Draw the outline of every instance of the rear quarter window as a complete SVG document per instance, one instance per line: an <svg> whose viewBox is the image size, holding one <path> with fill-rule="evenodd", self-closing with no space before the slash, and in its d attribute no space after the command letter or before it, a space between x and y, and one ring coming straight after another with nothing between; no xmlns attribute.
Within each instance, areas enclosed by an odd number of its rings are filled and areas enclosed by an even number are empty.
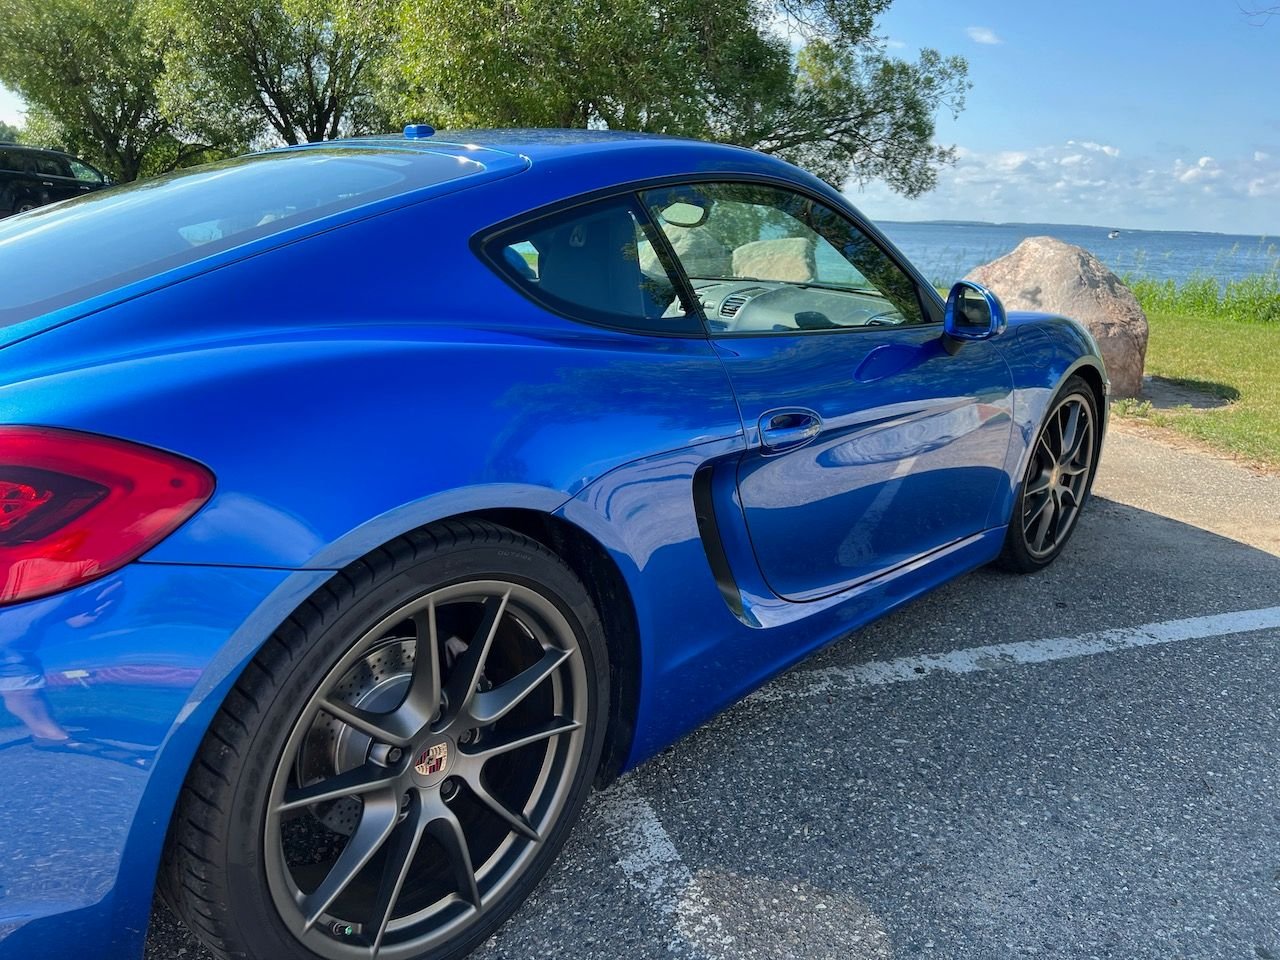
<svg viewBox="0 0 1280 960"><path fill-rule="evenodd" d="M480 248L485 259L510 285L545 309L574 320L636 332L678 336L703 334L700 320L686 310L677 283L653 249L654 230L630 195L575 206L513 226L485 239Z"/></svg>
<svg viewBox="0 0 1280 960"><path fill-rule="evenodd" d="M16 323L225 250L397 194L482 172L486 168L475 160L411 150L334 147L252 155L102 191L0 222L0 328Z"/></svg>

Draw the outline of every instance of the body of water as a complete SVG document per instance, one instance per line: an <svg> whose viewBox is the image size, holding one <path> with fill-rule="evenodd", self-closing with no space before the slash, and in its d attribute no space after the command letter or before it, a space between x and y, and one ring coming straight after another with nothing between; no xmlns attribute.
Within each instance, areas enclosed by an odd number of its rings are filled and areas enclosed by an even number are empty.
<svg viewBox="0 0 1280 960"><path fill-rule="evenodd" d="M1116 238L1109 238L1110 228L1073 225L877 221L882 230L930 281L948 285L974 268L1012 251L1023 238L1048 235L1091 251L1117 273L1181 281L1193 276L1211 276L1225 281L1258 274L1280 273L1280 237L1241 236L1202 232L1121 230Z"/></svg>

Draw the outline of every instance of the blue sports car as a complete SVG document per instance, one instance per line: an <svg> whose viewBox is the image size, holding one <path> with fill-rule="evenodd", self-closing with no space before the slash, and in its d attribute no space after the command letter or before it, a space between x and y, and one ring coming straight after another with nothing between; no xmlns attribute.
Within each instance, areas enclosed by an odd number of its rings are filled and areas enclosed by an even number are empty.
<svg viewBox="0 0 1280 960"><path fill-rule="evenodd" d="M532 131L469 132L446 137L412 126L403 135L294 147L200 167L22 214L0 225L0 958L138 958L156 889L217 956L267 960L440 960L464 956L518 907L556 856L593 785L609 782L808 654L944 582L988 562L1026 573L1047 566L1066 545L1089 491L1103 436L1109 382L1092 338L1069 318L1007 313L987 290L961 282L946 301L836 190L782 161L738 148L642 135Z"/></svg>

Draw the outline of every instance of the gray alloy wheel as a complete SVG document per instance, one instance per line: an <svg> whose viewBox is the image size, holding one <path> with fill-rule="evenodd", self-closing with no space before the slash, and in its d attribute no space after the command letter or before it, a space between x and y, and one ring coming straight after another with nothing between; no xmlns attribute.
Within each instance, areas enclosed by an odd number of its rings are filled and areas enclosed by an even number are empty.
<svg viewBox="0 0 1280 960"><path fill-rule="evenodd" d="M1014 508L1002 553L996 565L1015 572L1033 572L1046 566L1056 558L1072 534L1091 487L1099 446L1097 402L1090 387L1080 378L1072 377L1056 397L1035 441Z"/></svg>
<svg viewBox="0 0 1280 960"><path fill-rule="evenodd" d="M271 789L264 838L268 884L277 910L291 932L317 955L334 958L417 956L451 940L518 878L563 808L582 753L587 681L572 629L555 605L534 590L514 582L480 581L452 585L411 601L370 628L329 672L302 711L286 743ZM311 825L349 838L332 857L318 857Z"/></svg>
<svg viewBox="0 0 1280 960"><path fill-rule="evenodd" d="M1050 414L1033 451L1024 488L1021 522L1028 551L1035 559L1047 559L1063 545L1070 534L1085 500L1091 476L1095 449L1094 432L1094 416L1089 401L1084 395L1073 393L1061 400Z"/></svg>
<svg viewBox="0 0 1280 960"><path fill-rule="evenodd" d="M527 898L564 843L590 791L603 750L609 706L609 648L591 597L571 568L547 547L503 526L463 519L407 534L340 571L284 622L242 673L216 715L193 764L171 823L160 884L165 899L218 958L247 960L459 960L486 938Z"/></svg>

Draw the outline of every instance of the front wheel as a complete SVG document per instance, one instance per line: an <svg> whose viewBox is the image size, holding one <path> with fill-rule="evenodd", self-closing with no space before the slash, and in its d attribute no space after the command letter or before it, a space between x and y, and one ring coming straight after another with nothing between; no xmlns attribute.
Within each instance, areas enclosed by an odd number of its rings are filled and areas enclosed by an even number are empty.
<svg viewBox="0 0 1280 960"><path fill-rule="evenodd" d="M1028 459L1028 465L1016 499L1004 546L996 565L1012 572L1030 573L1047 567L1062 551L1074 530L1080 513L1087 499L1095 470L1100 437L1097 401L1090 386L1081 378L1073 377L1068 380L1052 403Z"/></svg>
<svg viewBox="0 0 1280 960"><path fill-rule="evenodd" d="M560 559L536 542L489 523L452 523L396 542L353 565L290 619L256 656L219 713L188 779L171 831L163 884L166 898L216 954L258 960L443 960L465 956L521 904L553 860L587 797L603 744L608 692L607 652L599 620L581 583Z"/></svg>

